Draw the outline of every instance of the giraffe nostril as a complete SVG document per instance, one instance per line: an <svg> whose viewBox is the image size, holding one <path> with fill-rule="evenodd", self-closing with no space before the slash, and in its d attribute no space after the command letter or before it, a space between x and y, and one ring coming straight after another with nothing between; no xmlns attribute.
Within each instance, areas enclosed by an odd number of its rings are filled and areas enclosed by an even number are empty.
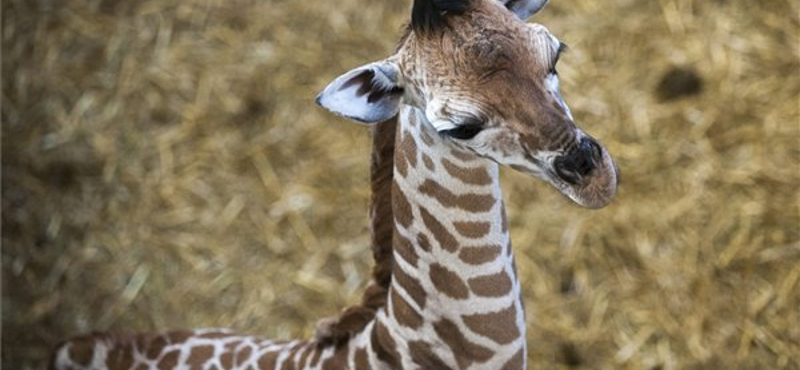
<svg viewBox="0 0 800 370"><path fill-rule="evenodd" d="M600 163L602 160L602 150L599 144L595 141L587 137L581 138L580 146L582 151L586 156L590 157L592 161L596 164Z"/></svg>
<svg viewBox="0 0 800 370"><path fill-rule="evenodd" d="M582 178L590 174L595 167L602 161L602 150L596 142L588 138L582 138L579 144L577 150L570 150L567 154L557 157L553 163L553 167L557 176L569 184L575 184Z"/></svg>

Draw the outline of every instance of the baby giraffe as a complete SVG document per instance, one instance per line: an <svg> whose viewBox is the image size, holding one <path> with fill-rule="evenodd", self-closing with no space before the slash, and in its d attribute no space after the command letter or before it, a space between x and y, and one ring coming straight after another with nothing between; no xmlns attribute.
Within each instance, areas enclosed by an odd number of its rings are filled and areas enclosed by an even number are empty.
<svg viewBox="0 0 800 370"><path fill-rule="evenodd" d="M505 165L548 182L579 205L595 209L607 205L617 191L618 172L612 158L601 144L577 127L566 104L559 95L556 63L565 46L542 25L524 23L526 19L541 9L547 0L414 0L409 26L393 56L352 70L337 78L317 97L318 104L339 115L371 126L397 116L391 203L394 223L390 280L383 306L358 330L336 340L275 341L216 330L202 330L131 336L95 334L70 340L55 352L52 365L55 369L356 369L471 369L516 370L527 368L525 317L499 182L499 165Z"/></svg>

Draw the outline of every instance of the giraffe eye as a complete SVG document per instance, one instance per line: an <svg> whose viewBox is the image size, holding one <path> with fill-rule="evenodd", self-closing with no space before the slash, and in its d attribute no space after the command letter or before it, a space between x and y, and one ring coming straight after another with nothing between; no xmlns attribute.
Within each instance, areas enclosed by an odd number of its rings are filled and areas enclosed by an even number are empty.
<svg viewBox="0 0 800 370"><path fill-rule="evenodd" d="M464 140L468 140L473 138L484 129L480 124L472 123L469 124L464 124L452 129L440 131L444 134L456 139Z"/></svg>

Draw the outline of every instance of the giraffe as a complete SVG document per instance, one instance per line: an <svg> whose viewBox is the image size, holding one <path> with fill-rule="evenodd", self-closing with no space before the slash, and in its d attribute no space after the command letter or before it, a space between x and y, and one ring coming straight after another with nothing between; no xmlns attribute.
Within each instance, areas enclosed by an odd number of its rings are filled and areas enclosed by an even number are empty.
<svg viewBox="0 0 800 370"><path fill-rule="evenodd" d="M545 0L413 0L411 21L393 56L346 72L328 85L317 97L318 104L334 113L394 135L393 166L390 183L392 226L391 256L374 252L382 265L373 272L378 290L366 313L344 314L333 326L348 318L358 323L333 335L324 335L312 340L277 341L215 329L132 335L92 334L67 341L53 353L52 369L168 369L172 368L223 369L488 369L516 370L527 368L525 315L499 180L499 168L502 164L544 181L582 207L599 208L606 206L616 194L619 174L613 159L601 144L578 127L558 91L558 76L555 67L564 45L543 26L524 22L547 4Z"/></svg>

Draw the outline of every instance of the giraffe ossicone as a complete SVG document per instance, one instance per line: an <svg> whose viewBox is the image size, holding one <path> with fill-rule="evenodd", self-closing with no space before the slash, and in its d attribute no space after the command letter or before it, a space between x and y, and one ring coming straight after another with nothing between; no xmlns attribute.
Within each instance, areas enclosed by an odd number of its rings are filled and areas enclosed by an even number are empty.
<svg viewBox="0 0 800 370"><path fill-rule="evenodd" d="M396 116L391 197L392 230L391 255L383 261L391 275L381 274L388 286L377 300L381 305L365 316L354 315L358 329L335 341L300 341L280 342L216 331L129 336L91 335L66 342L54 355L53 368L166 369L170 368L271 369L488 369L517 370L526 368L525 316L499 181L499 168L502 164L544 180L581 206L595 208L606 206L617 192L618 170L607 150L600 143L578 128L558 91L558 76L554 68L564 45L543 26L524 22L546 4L545 0L414 0L411 22L395 53L386 59L358 67L337 78L320 93L316 102L334 113L371 126Z"/></svg>

